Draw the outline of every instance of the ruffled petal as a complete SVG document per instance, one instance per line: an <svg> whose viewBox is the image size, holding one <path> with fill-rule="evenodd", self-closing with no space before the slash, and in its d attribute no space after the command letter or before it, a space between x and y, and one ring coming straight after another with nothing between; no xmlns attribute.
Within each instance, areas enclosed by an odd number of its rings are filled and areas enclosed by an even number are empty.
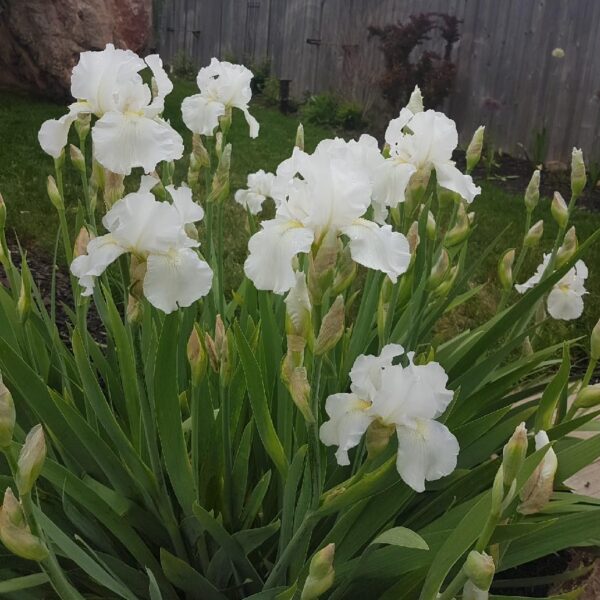
<svg viewBox="0 0 600 600"><path fill-rule="evenodd" d="M147 260L147 269L143 284L145 296L152 305L166 313L174 312L179 307L186 307L191 305L209 292L212 284L213 273L208 264L200 258L196 252L188 248L184 248L171 252L166 255L150 255Z"/></svg>
<svg viewBox="0 0 600 600"><path fill-rule="evenodd" d="M208 99L199 94L185 98L182 103L182 115L185 125L194 133L205 135L212 136L219 123L219 118L225 114L225 105L219 102Z"/></svg>
<svg viewBox="0 0 600 600"><path fill-rule="evenodd" d="M432 420L419 420L415 427L397 426L398 443L397 470L404 482L417 492L423 492L425 488L425 481L434 481L452 473L456 467L459 450L459 445L456 438L445 425Z"/></svg>
<svg viewBox="0 0 600 600"><path fill-rule="evenodd" d="M271 290L278 294L286 293L296 282L292 260L298 253L309 252L314 239L314 233L297 222L275 219L262 223L262 230L253 235L249 241L249 254L244 265L245 274L259 290Z"/></svg>
<svg viewBox="0 0 600 600"><path fill-rule="evenodd" d="M404 136L403 130L414 116L414 113L407 107L402 108L398 117L390 121L385 133L385 141L392 147L400 141Z"/></svg>
<svg viewBox="0 0 600 600"><path fill-rule="evenodd" d="M256 118L252 116L249 112L247 108L242 108L242 111L248 124L250 132L250 138L256 138L259 133L260 126Z"/></svg>
<svg viewBox="0 0 600 600"><path fill-rule="evenodd" d="M353 260L366 267L384 272L395 283L398 277L406 271L410 262L411 256L408 242L405 236L392 230L390 225L380 226L364 219L357 219L353 224L342 229L342 232L350 238L349 246Z"/></svg>
<svg viewBox="0 0 600 600"><path fill-rule="evenodd" d="M58 158L67 143L69 131L72 124L77 118L79 114L90 111L86 103L72 103L69 108L69 112L58 119L51 119L44 122L41 127L38 133L38 140L43 150L48 154L54 158Z"/></svg>
<svg viewBox="0 0 600 600"><path fill-rule="evenodd" d="M452 162L445 163L435 163L437 182L440 186L459 194L467 203L471 203L475 197L481 193L481 188L474 184L471 176L464 174L454 166Z"/></svg>
<svg viewBox="0 0 600 600"><path fill-rule="evenodd" d="M266 200L266 196L248 189L237 190L234 197L236 202L249 211L250 213L255 215L259 213L262 209L263 202Z"/></svg>
<svg viewBox="0 0 600 600"><path fill-rule="evenodd" d="M358 444L373 419L365 412L369 405L353 394L340 393L329 396L326 401L325 408L330 420L322 424L319 431L321 442L327 446L338 446L335 456L338 464L344 466L349 464L348 451Z"/></svg>
<svg viewBox="0 0 600 600"><path fill-rule="evenodd" d="M156 116L162 112L164 108L164 99L173 89L173 84L164 69L162 61L158 54L148 55L144 60L151 70L157 87L157 94L153 99L151 103L145 112L147 116L152 117Z"/></svg>
<svg viewBox="0 0 600 600"><path fill-rule="evenodd" d="M382 350L379 356L367 355L362 355L358 356L354 363L350 372L351 386L352 392L362 399L372 401L375 396L377 391L381 384L381 374L383 369L392 366L394 358L404 354L404 348L398 344L388 344Z"/></svg>
<svg viewBox="0 0 600 600"><path fill-rule="evenodd" d="M579 318L583 314L584 304L583 297L572 289L557 285L552 290L548 296L547 301L548 312L552 318L559 320L571 320Z"/></svg>
<svg viewBox="0 0 600 600"><path fill-rule="evenodd" d="M395 207L400 203L405 201L405 192L412 176L417 170L415 166L409 163L400 162L396 159L392 158L385 161L378 166L374 173L373 190L372 194L373 204L378 215L377 221L381 223L381 219L380 215L387 214L385 207Z"/></svg>
<svg viewBox="0 0 600 600"><path fill-rule="evenodd" d="M175 160L181 158L184 148L181 136L166 122L160 119L150 119L142 116L115 112L109 112L97 121L92 131L95 157L97 161L110 171L120 174L129 175L133 167L142 167L146 173L153 171L159 162Z"/></svg>
<svg viewBox="0 0 600 600"><path fill-rule="evenodd" d="M74 259L70 267L72 274L79 279L79 283L84 289L82 295L88 296L93 293L95 278L103 273L105 269L121 255L126 251L110 233L90 240L87 246L87 253Z"/></svg>
<svg viewBox="0 0 600 600"><path fill-rule="evenodd" d="M173 185L166 186L166 189L173 200L173 205L180 215L182 224L194 223L203 219L204 213L203 208L193 200L192 191L186 184L183 184L177 188Z"/></svg>

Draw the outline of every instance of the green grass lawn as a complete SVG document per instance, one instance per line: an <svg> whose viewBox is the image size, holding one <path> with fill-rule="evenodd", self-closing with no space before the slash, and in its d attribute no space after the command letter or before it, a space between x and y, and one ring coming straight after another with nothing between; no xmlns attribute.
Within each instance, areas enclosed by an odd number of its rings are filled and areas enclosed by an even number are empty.
<svg viewBox="0 0 600 600"><path fill-rule="evenodd" d="M37 142L37 132L43 120L64 114L66 108L41 99L14 93L0 92L0 189L8 208L8 228L15 232L24 246L51 256L55 241L57 222L55 212L46 195L46 177L53 172L52 159L43 153ZM490 282L478 300L470 303L453 316L452 326L460 329L494 312L498 292L496 284L496 261L501 251L518 245L524 224L523 197L503 192L501 185L483 182L483 194L474 204L477 226L471 241L471 257L477 257L504 227L508 227L498 248L478 270L477 279L481 282ZM233 146L232 171L232 189L244 186L247 174L260 168L271 170L292 152L299 116L283 116L276 109L255 105L251 109L261 125L260 136L254 140L249 139L247 125L239 113L234 113L234 122L229 136ZM591 273L587 287L589 291L584 316L574 325L554 323L551 328L552 336L557 338L589 332L600 315L600 273L597 269L600 260L600 246L588 251L585 258ZM247 234L243 226L245 213L232 201L226 215L227 283L233 286L241 274L241 265L246 253ZM197 91L194 83L178 82L174 91L167 99L165 115L183 136L189 151L191 137L183 124L179 107L183 98ZM578 212L574 219L580 241L584 239L600 226L600 213ZM549 199L541 199L533 220L545 219L544 248L550 247L556 229L549 210ZM305 125L306 150L312 150L319 140L332 135L328 129ZM80 191L74 174L66 178L66 193L74 207ZM527 260L521 279L529 277L541 259L541 249Z"/></svg>

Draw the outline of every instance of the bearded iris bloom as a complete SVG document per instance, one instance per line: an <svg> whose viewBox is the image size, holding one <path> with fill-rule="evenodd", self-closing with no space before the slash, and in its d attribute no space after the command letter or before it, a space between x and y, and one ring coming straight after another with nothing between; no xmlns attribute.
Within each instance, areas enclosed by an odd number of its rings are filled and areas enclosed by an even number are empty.
<svg viewBox="0 0 600 600"><path fill-rule="evenodd" d="M259 123L249 112L248 105L252 95L250 84L253 77L252 72L244 66L230 63L213 58L209 66L200 69L197 78L197 84L201 93L185 98L182 104L182 114L184 122L189 129L194 133L211 136L219 123L219 118L225 115L227 111L236 108L242 111L250 129L250 137L257 138L259 131Z"/></svg>
<svg viewBox="0 0 600 600"><path fill-rule="evenodd" d="M162 66L162 61L158 55L151 55L143 59L130 50L115 49L111 43L104 50L81 53L79 62L73 70L71 82L71 93L78 100L69 106L69 112L59 119L46 121L39 130L38 139L43 150L55 158L59 157L66 144L70 127L79 115L93 114L98 118L92 129L94 158L108 170L118 174L128 175L134 167L142 167L146 173L153 171L159 162L180 159L183 153L182 137L161 117L165 98L172 90L173 86ZM153 99L150 87L144 83L139 72L150 67L156 84L156 94Z"/></svg>
<svg viewBox="0 0 600 600"><path fill-rule="evenodd" d="M583 296L587 293L585 282L588 276L588 270L586 265L581 259L575 264L559 282L554 285L547 298L547 309L551 317L558 320L571 320L579 318L583 314L584 305ZM539 284L547 268L551 258L551 254L544 254L543 261L538 267L535 274L524 283L514 285L517 292L522 294Z"/></svg>
<svg viewBox="0 0 600 600"><path fill-rule="evenodd" d="M385 134L385 140L389 147L390 156L379 168L376 174L374 190L374 202L380 206L380 212L385 213L386 207L394 207L405 200L405 191L413 176L427 174L435 169L437 184L442 187L458 194L469 204L482 191L475 185L471 177L460 172L452 159L452 155L458 144L458 135L455 122L442 113L431 110L414 113L408 108L403 108L398 117L390 122Z"/></svg>
<svg viewBox="0 0 600 600"><path fill-rule="evenodd" d="M407 353L408 363L406 367L393 364L394 359L404 354L404 349L398 344L389 344L383 348L380 356L362 355L357 358L350 373L351 383L350 393L340 393L329 396L324 407L330 419L320 427L320 439L327 446L337 446L336 458L339 465L349 465L348 451L358 445L368 428L373 424L395 431L398 441L396 467L403 481L417 492L425 491L425 481L432 481L451 474L456 467L459 448L458 441L446 426L437 421L451 402L453 394L446 386L448 378L442 367L434 361L421 366L413 363L413 353Z"/></svg>
<svg viewBox="0 0 600 600"><path fill-rule="evenodd" d="M245 273L258 289L271 290L279 294L287 292L295 283L293 260L298 253L307 253L323 244L333 244L338 236L343 235L349 238L349 248L354 261L367 267L386 273L393 282L406 271L411 258L406 236L392 230L390 225L381 226L365 217L371 205L374 168L383 161L373 137L363 135L360 140L347 142L341 139L325 140L318 145L314 153L310 155L296 148L291 158L280 165L276 179L280 199L275 218L262 222L262 230L253 235L249 242L249 255L244 265Z"/></svg>
<svg viewBox="0 0 600 600"><path fill-rule="evenodd" d="M273 191L273 185L276 177L273 173L268 173L261 169L254 173L248 175L247 180L247 189L240 189L235 194L235 200L252 214L256 215L261 211L263 203L267 198L272 197Z"/></svg>
<svg viewBox="0 0 600 600"><path fill-rule="evenodd" d="M93 293L95 278L103 273L106 268L122 254L128 253L146 265L143 281L143 293L150 303L164 312L169 313L180 307L187 307L209 292L212 282L212 271L207 263L201 259L195 250L200 244L186 234L186 226L203 219L203 209L192 200L191 190L184 186L177 188L171 185L165 187L174 202L158 202L150 191L153 178L143 179L139 192L130 193L116 203L105 215L102 222L109 233L91 240L87 247L87 253L76 258L71 265L71 271L79 280L80 285L84 288L83 295L88 296Z"/></svg>

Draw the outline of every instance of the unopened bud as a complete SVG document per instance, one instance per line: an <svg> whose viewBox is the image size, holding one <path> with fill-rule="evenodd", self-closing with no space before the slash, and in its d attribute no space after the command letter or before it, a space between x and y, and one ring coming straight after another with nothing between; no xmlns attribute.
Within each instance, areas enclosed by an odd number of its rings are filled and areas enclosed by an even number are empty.
<svg viewBox="0 0 600 600"><path fill-rule="evenodd" d="M25 525L25 517L20 503L15 496L11 488L7 487L5 491L3 502L0 508L1 511L5 512L8 518L13 525L20 527Z"/></svg>
<svg viewBox="0 0 600 600"><path fill-rule="evenodd" d="M202 141L202 136L199 134L193 134L192 139L192 152L201 167L206 167L210 166L210 157L208 152Z"/></svg>
<svg viewBox="0 0 600 600"><path fill-rule="evenodd" d="M367 429L366 434L366 447L369 459L372 459L379 455L387 447L392 436L395 432L395 427L383 423L379 420L374 420Z"/></svg>
<svg viewBox="0 0 600 600"><path fill-rule="evenodd" d="M458 266L459 265L455 265L450 268L447 276L444 280L434 291L434 295L438 297L445 297L453 286L456 280L459 271Z"/></svg>
<svg viewBox="0 0 600 600"><path fill-rule="evenodd" d="M215 342L208 332L205 335L205 345L207 352L210 366L214 373L218 373L220 368L220 359L217 353L216 348Z"/></svg>
<svg viewBox="0 0 600 600"><path fill-rule="evenodd" d="M310 407L311 388L307 376L307 370L303 367L294 367L289 376L289 391L293 401L302 414L307 423L315 423L315 418Z"/></svg>
<svg viewBox="0 0 600 600"><path fill-rule="evenodd" d="M151 77L151 88L152 98L156 98L158 96L159 92L158 84L155 77Z"/></svg>
<svg viewBox="0 0 600 600"><path fill-rule="evenodd" d="M531 248L536 247L539 243L543 235L544 228L544 224L543 220L539 220L532 226L526 234L524 240L524 246Z"/></svg>
<svg viewBox="0 0 600 600"><path fill-rule="evenodd" d="M7 512L3 508L0 512L0 540L11 553L21 558L40 562L46 559L49 555L48 548L41 539L33 535L24 525L18 526L12 522Z"/></svg>
<svg viewBox="0 0 600 600"><path fill-rule="evenodd" d="M579 392L574 402L574 407L578 409L592 408L600 404L600 384L595 384L586 386Z"/></svg>
<svg viewBox="0 0 600 600"><path fill-rule="evenodd" d="M493 558L485 553L481 553L473 550L468 555L463 568L465 574L474 585L481 590L486 591L490 589L495 573L495 566Z"/></svg>
<svg viewBox="0 0 600 600"><path fill-rule="evenodd" d="M143 284L147 270L147 261L139 258L135 255L132 254L130 262L130 282L129 291L130 295L139 300L143 299Z"/></svg>
<svg viewBox="0 0 600 600"><path fill-rule="evenodd" d="M551 212L554 218L557 223L561 228L565 228L568 222L569 218L569 212L568 207L564 199L561 194L557 191L555 191L551 205Z"/></svg>
<svg viewBox="0 0 600 600"><path fill-rule="evenodd" d="M427 189L431 175L431 166L425 166L427 167L422 167L415 173L411 177L405 193L405 212L408 214L412 214L412 212L419 204L422 200Z"/></svg>
<svg viewBox="0 0 600 600"><path fill-rule="evenodd" d="M313 557L310 563L308 576L304 584L301 595L301 600L315 600L329 590L333 585L335 574L333 563L335 552L335 544L331 543L316 553Z"/></svg>
<svg viewBox="0 0 600 600"><path fill-rule="evenodd" d="M330 235L326 235L319 246L316 253L310 255L309 260L308 285L311 301L314 306L320 306L323 295L333 282L334 275L339 249L338 240Z"/></svg>
<svg viewBox="0 0 600 600"><path fill-rule="evenodd" d="M451 206L460 202L462 197L457 193L453 191L443 187L442 188L438 183L436 187L436 191L438 202L440 207L447 206Z"/></svg>
<svg viewBox="0 0 600 600"><path fill-rule="evenodd" d="M190 365L192 382L194 386L198 386L204 378L207 370L208 360L208 355L203 342L204 337L200 329L199 325L195 323L188 340L187 347L187 358Z"/></svg>
<svg viewBox="0 0 600 600"><path fill-rule="evenodd" d="M409 100L406 106L413 114L423 112L424 108L423 96L420 89L418 85L416 85L410 96Z"/></svg>
<svg viewBox="0 0 600 600"><path fill-rule="evenodd" d="M86 227L81 227L81 228L75 240L73 251L73 257L76 258L83 255L87 254L87 247L91 239L93 238Z"/></svg>
<svg viewBox="0 0 600 600"><path fill-rule="evenodd" d="M346 246L341 253L338 261L336 267L335 275L331 291L332 295L337 295L343 292L351 285L355 278L357 273L357 263L352 258L349 246Z"/></svg>
<svg viewBox="0 0 600 600"><path fill-rule="evenodd" d="M3 382L1 375L0 378L0 448L4 449L10 446L12 442L14 429L16 420L16 413L14 403L11 392L8 389Z"/></svg>
<svg viewBox="0 0 600 600"><path fill-rule="evenodd" d="M413 222L408 231L406 236L409 244L409 248L411 255L415 255L414 254L419 243L418 225L417 221Z"/></svg>
<svg viewBox="0 0 600 600"><path fill-rule="evenodd" d="M143 316L143 303L137 298L130 293L128 296L128 302L126 310L126 318L129 325L135 326L140 324L142 320Z"/></svg>
<svg viewBox="0 0 600 600"><path fill-rule="evenodd" d="M467 213L467 217L469 221L470 226L472 226L474 224L476 216L476 214L474 211L470 211L472 212Z"/></svg>
<svg viewBox="0 0 600 600"><path fill-rule="evenodd" d="M50 175L47 180L47 192L50 199L54 207L58 210L64 210L64 204L63 200L59 191L54 177Z"/></svg>
<svg viewBox="0 0 600 600"><path fill-rule="evenodd" d="M0 233L4 230L6 222L6 216L7 214L6 205L3 198L2 194L0 194Z"/></svg>
<svg viewBox="0 0 600 600"><path fill-rule="evenodd" d="M469 234L470 228L470 224L465 208L464 203L461 202L458 206L457 216L455 225L447 232L444 240L444 244L447 248L461 244L466 239Z"/></svg>
<svg viewBox="0 0 600 600"><path fill-rule="evenodd" d="M461 598L461 600L489 600L489 591L485 591L478 588L471 580L467 580L467 581L463 587Z"/></svg>
<svg viewBox="0 0 600 600"><path fill-rule="evenodd" d="M72 144L69 146L70 154L70 158L73 165L80 173L85 173L85 159L80 149Z"/></svg>
<svg viewBox="0 0 600 600"><path fill-rule="evenodd" d="M228 197L230 189L230 175L231 153L232 149L231 144L227 144L220 156L219 162L212 181L211 191L207 200L207 202L223 202Z"/></svg>
<svg viewBox="0 0 600 600"><path fill-rule="evenodd" d="M296 283L289 291L284 301L286 306L286 330L287 334L298 336L308 340L312 331L312 308L305 276L303 272L300 271L296 273Z"/></svg>
<svg viewBox="0 0 600 600"><path fill-rule="evenodd" d="M532 356L534 353L533 347L529 336L527 336L524 340L522 346L522 352L524 356Z"/></svg>
<svg viewBox="0 0 600 600"><path fill-rule="evenodd" d="M450 267L450 258L446 249L442 248L440 255L431 270L427 286L429 290L434 290L443 282L447 275Z"/></svg>
<svg viewBox="0 0 600 600"><path fill-rule="evenodd" d="M90 130L91 120L91 113L80 113L75 121L74 125L79 138L82 143L84 142L88 135Z"/></svg>
<svg viewBox="0 0 600 600"><path fill-rule="evenodd" d="M125 189L124 188L124 176L105 169L104 172L104 200L107 210L108 210L119 200L123 197Z"/></svg>
<svg viewBox="0 0 600 600"><path fill-rule="evenodd" d="M26 259L24 256L21 269L21 284L19 296L17 304L17 312L21 323L25 323L31 312L32 304L31 281L31 276Z"/></svg>
<svg viewBox="0 0 600 600"><path fill-rule="evenodd" d="M501 258L498 264L498 276L503 289L507 290L511 289L513 282L512 268L515 257L515 249L508 249Z"/></svg>
<svg viewBox="0 0 600 600"><path fill-rule="evenodd" d="M581 149L573 148L571 164L571 187L572 195L576 198L580 196L587 182L586 170Z"/></svg>
<svg viewBox="0 0 600 600"><path fill-rule="evenodd" d="M523 487L521 494L521 503L516 510L522 514L533 514L539 512L548 503L553 492L554 479L558 464L557 456L552 448L549 448L538 466ZM535 447L537 451L549 444L549 439L545 431L541 430L535 435Z"/></svg>
<svg viewBox="0 0 600 600"><path fill-rule="evenodd" d="M503 460L502 464L503 474L503 481L505 489L509 489L516 478L525 459L528 447L527 430L523 421L515 430L513 434L503 449Z"/></svg>
<svg viewBox="0 0 600 600"><path fill-rule="evenodd" d="M225 106L225 112L219 119L219 123L221 131L224 137L226 136L230 128L232 120L232 110L231 106Z"/></svg>
<svg viewBox="0 0 600 600"><path fill-rule="evenodd" d="M534 172L526 189L525 196L524 200L527 211L531 213L537 205L539 200L540 172L537 168Z"/></svg>
<svg viewBox="0 0 600 600"><path fill-rule="evenodd" d="M467 148L466 155L466 170L467 174L471 173L480 161L483 145L485 127L480 125L475 132Z"/></svg>
<svg viewBox="0 0 600 600"><path fill-rule="evenodd" d="M301 123L300 122L297 128L295 142L295 147L299 148L302 152L304 149L305 142L304 137L304 131L303 124Z"/></svg>
<svg viewBox="0 0 600 600"><path fill-rule="evenodd" d="M600 360L600 319L594 327L591 334L590 339L590 353L592 360L596 361Z"/></svg>
<svg viewBox="0 0 600 600"><path fill-rule="evenodd" d="M436 237L436 228L437 230L436 222L434 216L431 211L428 211L427 221L426 226L426 231L427 235L430 240L434 240Z"/></svg>
<svg viewBox="0 0 600 600"><path fill-rule="evenodd" d="M20 496L30 493L42 469L46 456L46 447L45 438L42 426L38 424L33 428L29 432L19 455L15 479L18 491Z"/></svg>
<svg viewBox="0 0 600 600"><path fill-rule="evenodd" d="M327 313L323 319L315 345L314 355L320 355L325 353L332 349L338 343L342 336L344 331L345 317L345 312L344 299L342 295L338 295Z"/></svg>
<svg viewBox="0 0 600 600"><path fill-rule="evenodd" d="M556 259L556 267L559 268L568 262L576 253L578 246L578 242L574 225L566 233L563 243L557 252Z"/></svg>

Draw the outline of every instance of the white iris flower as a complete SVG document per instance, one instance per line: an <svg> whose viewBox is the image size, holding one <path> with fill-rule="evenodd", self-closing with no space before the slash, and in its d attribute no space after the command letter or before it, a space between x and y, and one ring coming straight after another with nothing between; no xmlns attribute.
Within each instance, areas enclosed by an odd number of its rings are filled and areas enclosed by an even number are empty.
<svg viewBox="0 0 600 600"><path fill-rule="evenodd" d="M436 420L445 411L452 399L453 393L446 388L447 376L442 367L434 361L421 366L413 364L413 353L408 354L409 366L393 365L393 359L404 354L403 348L395 343L383 347L380 356L362 355L357 358L350 373L351 383L351 392L334 394L327 398L325 408L330 419L321 426L320 437L323 444L337 446L336 458L339 465L349 465L348 451L357 445L371 423L376 422L380 425L394 428L398 437L397 469L402 479L415 491L422 492L425 488L425 481L432 481L451 474L456 467L459 448L458 442L448 428Z"/></svg>
<svg viewBox="0 0 600 600"><path fill-rule="evenodd" d="M183 142L178 133L160 116L164 108L164 99L172 91L173 86L162 66L162 61L158 55L150 55L143 60L132 51L116 49L109 43L104 50L84 52L80 56L80 60L73 70L71 81L71 93L78 100L69 106L69 112L59 119L47 120L42 126L37 137L44 151L57 159L67 142L69 129L80 114L94 114L98 119L92 129L94 156L99 163L112 172L128 176L133 167L142 167L146 173L153 171L159 162L180 159L183 153ZM145 84L139 72L148 67L152 70L157 92L153 99L149 85Z"/></svg>

